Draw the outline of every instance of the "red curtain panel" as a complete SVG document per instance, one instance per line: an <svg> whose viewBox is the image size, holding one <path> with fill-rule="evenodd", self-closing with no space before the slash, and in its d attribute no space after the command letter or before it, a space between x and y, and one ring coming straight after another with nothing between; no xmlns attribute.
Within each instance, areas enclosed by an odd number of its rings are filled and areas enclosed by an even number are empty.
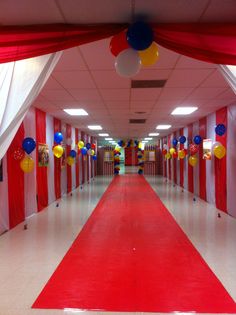
<svg viewBox="0 0 236 315"><path fill-rule="evenodd" d="M173 179L175 184L177 184L177 159L175 158L171 159L173 160ZM176 132L175 131L173 135L175 139L177 136Z"/></svg>
<svg viewBox="0 0 236 315"><path fill-rule="evenodd" d="M85 164L84 157L85 156L81 155L81 160L82 170L81 168L82 174L82 184L84 184L85 180ZM85 133L81 131L81 140L85 142ZM86 146L86 143L85 144Z"/></svg>
<svg viewBox="0 0 236 315"><path fill-rule="evenodd" d="M75 167L76 173L76 187L80 186L79 185L79 157L77 153L76 159L76 163ZM75 143L76 147L77 147L79 139L79 132L78 128L75 128Z"/></svg>
<svg viewBox="0 0 236 315"><path fill-rule="evenodd" d="M0 26L0 63L23 59L51 53L73 47L110 37L126 29L128 24L108 24L79 25L71 24L26 25L28 26ZM161 24L152 24L154 35L154 40L160 45L181 54L200 60L212 63L236 65L236 23L165 23Z"/></svg>
<svg viewBox="0 0 236 315"><path fill-rule="evenodd" d="M71 166L67 164L67 193L70 193L72 190L72 173ZM72 139L71 138L71 126L67 124L66 125L66 140ZM71 149L71 145L68 145L67 143L66 148L66 154L67 152L66 156L69 157Z"/></svg>
<svg viewBox="0 0 236 315"><path fill-rule="evenodd" d="M193 168L188 162L188 160L187 158L186 163L188 163L188 189L191 193L194 193L194 189L193 172ZM188 137L187 141L188 143L192 143L193 131L193 126L192 124L188 126Z"/></svg>
<svg viewBox="0 0 236 315"><path fill-rule="evenodd" d="M61 158L54 157L54 184L56 200L57 199L61 198ZM59 132L61 132L61 121L56 118L54 118L54 133ZM57 145L57 143L54 143L54 145Z"/></svg>
<svg viewBox="0 0 236 315"><path fill-rule="evenodd" d="M181 158L179 162L180 168L180 185L183 189L184 185L184 160L182 159ZM180 136L183 136L183 129L184 128L180 129ZM180 149L184 149L184 144L180 144Z"/></svg>
<svg viewBox="0 0 236 315"><path fill-rule="evenodd" d="M9 213L9 227L12 228L23 221L24 221L25 215L24 208L25 210L24 195L25 197L24 190L24 176L28 176L20 169L20 161L14 159L14 154L15 150L22 147L22 142L25 136L24 133L24 127L22 123L15 136L7 152L7 161L8 183L8 191Z"/></svg>
<svg viewBox="0 0 236 315"><path fill-rule="evenodd" d="M37 192L37 199L38 211L40 211L44 208L48 206L48 188L47 171L47 167L45 166L39 166L38 163L38 147L40 143L42 144L46 144L46 113L36 108L35 112L36 114L36 144L37 142L36 148L37 152L36 153L36 170Z"/></svg>
<svg viewBox="0 0 236 315"><path fill-rule="evenodd" d="M203 159L203 140L202 142L199 146L199 194L200 198L206 201L206 161L207 160ZM202 140L206 138L207 122L207 120L205 116L204 118L200 119L199 124L199 135L201 136Z"/></svg>
<svg viewBox="0 0 236 315"><path fill-rule="evenodd" d="M221 159L215 158L215 193L216 207L221 210L227 213L227 161L226 156ZM216 111L216 125L220 124L224 124L227 129L227 108L225 107ZM216 134L216 141L218 141L225 147L227 152L227 132L222 136L220 136Z"/></svg>

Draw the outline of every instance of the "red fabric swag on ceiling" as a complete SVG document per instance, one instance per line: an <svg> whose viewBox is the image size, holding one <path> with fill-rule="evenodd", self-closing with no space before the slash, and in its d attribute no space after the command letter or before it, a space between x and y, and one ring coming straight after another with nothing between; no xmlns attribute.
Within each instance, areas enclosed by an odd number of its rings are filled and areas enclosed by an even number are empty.
<svg viewBox="0 0 236 315"><path fill-rule="evenodd" d="M50 24L46 25L10 26L0 26L0 63L24 59L55 52L110 37L115 34L127 28L128 24L103 24L85 25L63 24ZM210 23L182 23L172 24L168 23L166 24L152 24L154 32L154 38L157 44L181 54L200 60L212 63L236 65L236 23Z"/></svg>

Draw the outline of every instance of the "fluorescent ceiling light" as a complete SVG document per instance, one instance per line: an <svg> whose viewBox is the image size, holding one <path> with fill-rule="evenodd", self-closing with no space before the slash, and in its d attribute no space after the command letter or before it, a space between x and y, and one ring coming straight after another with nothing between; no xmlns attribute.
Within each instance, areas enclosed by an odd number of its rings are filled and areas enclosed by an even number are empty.
<svg viewBox="0 0 236 315"><path fill-rule="evenodd" d="M179 107L175 108L172 112L171 115L188 115L192 113L198 109L198 107Z"/></svg>
<svg viewBox="0 0 236 315"><path fill-rule="evenodd" d="M143 139L145 140L150 140L154 139L150 137L146 137L146 138Z"/></svg>
<svg viewBox="0 0 236 315"><path fill-rule="evenodd" d="M107 133L99 133L98 135L102 137L108 137L110 135Z"/></svg>
<svg viewBox="0 0 236 315"><path fill-rule="evenodd" d="M156 136L160 135L160 133L149 133L149 136Z"/></svg>
<svg viewBox="0 0 236 315"><path fill-rule="evenodd" d="M109 140L113 140L113 138L106 138L104 139L108 141Z"/></svg>
<svg viewBox="0 0 236 315"><path fill-rule="evenodd" d="M65 112L70 115L75 116L86 116L89 114L83 109L64 109Z"/></svg>
<svg viewBox="0 0 236 315"><path fill-rule="evenodd" d="M147 143L149 141L147 140L143 140L142 143Z"/></svg>
<svg viewBox="0 0 236 315"><path fill-rule="evenodd" d="M171 128L171 125L158 125L156 128L156 129L163 130Z"/></svg>
<svg viewBox="0 0 236 315"><path fill-rule="evenodd" d="M90 129L93 130L102 130L102 127L99 125L91 125L87 127Z"/></svg>

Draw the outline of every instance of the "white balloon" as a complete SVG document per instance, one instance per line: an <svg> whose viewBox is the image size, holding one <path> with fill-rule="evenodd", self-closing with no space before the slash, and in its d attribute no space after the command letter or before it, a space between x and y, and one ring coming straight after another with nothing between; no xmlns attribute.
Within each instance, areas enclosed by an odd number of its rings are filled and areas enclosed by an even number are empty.
<svg viewBox="0 0 236 315"><path fill-rule="evenodd" d="M91 155L92 151L92 149L88 149L90 150L87 150L87 155Z"/></svg>
<svg viewBox="0 0 236 315"><path fill-rule="evenodd" d="M131 77L135 75L139 72L141 65L141 61L137 50L136 52L134 49L129 48L125 50L121 52L120 52L116 58L115 65L116 71L120 76Z"/></svg>

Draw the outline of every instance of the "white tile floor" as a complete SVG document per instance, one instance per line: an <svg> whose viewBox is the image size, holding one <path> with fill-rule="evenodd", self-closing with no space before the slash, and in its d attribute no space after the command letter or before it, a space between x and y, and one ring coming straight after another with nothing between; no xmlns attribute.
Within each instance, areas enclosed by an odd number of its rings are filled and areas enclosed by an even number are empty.
<svg viewBox="0 0 236 315"><path fill-rule="evenodd" d="M112 177L97 177L92 183L84 187L73 192L73 196L63 197L58 208L55 202L40 213L27 219L28 229L24 231L24 223L0 237L0 315L49 315L76 314L77 310L36 310L30 308L47 281L71 245L110 182ZM219 211L212 206L198 199L194 203L192 195L178 187L166 181L161 177L150 177L146 178L200 253L233 298L236 302L236 219L221 212L221 218L217 218ZM86 312L86 314L93 314L98 312ZM108 315L112 313L105 312Z"/></svg>

